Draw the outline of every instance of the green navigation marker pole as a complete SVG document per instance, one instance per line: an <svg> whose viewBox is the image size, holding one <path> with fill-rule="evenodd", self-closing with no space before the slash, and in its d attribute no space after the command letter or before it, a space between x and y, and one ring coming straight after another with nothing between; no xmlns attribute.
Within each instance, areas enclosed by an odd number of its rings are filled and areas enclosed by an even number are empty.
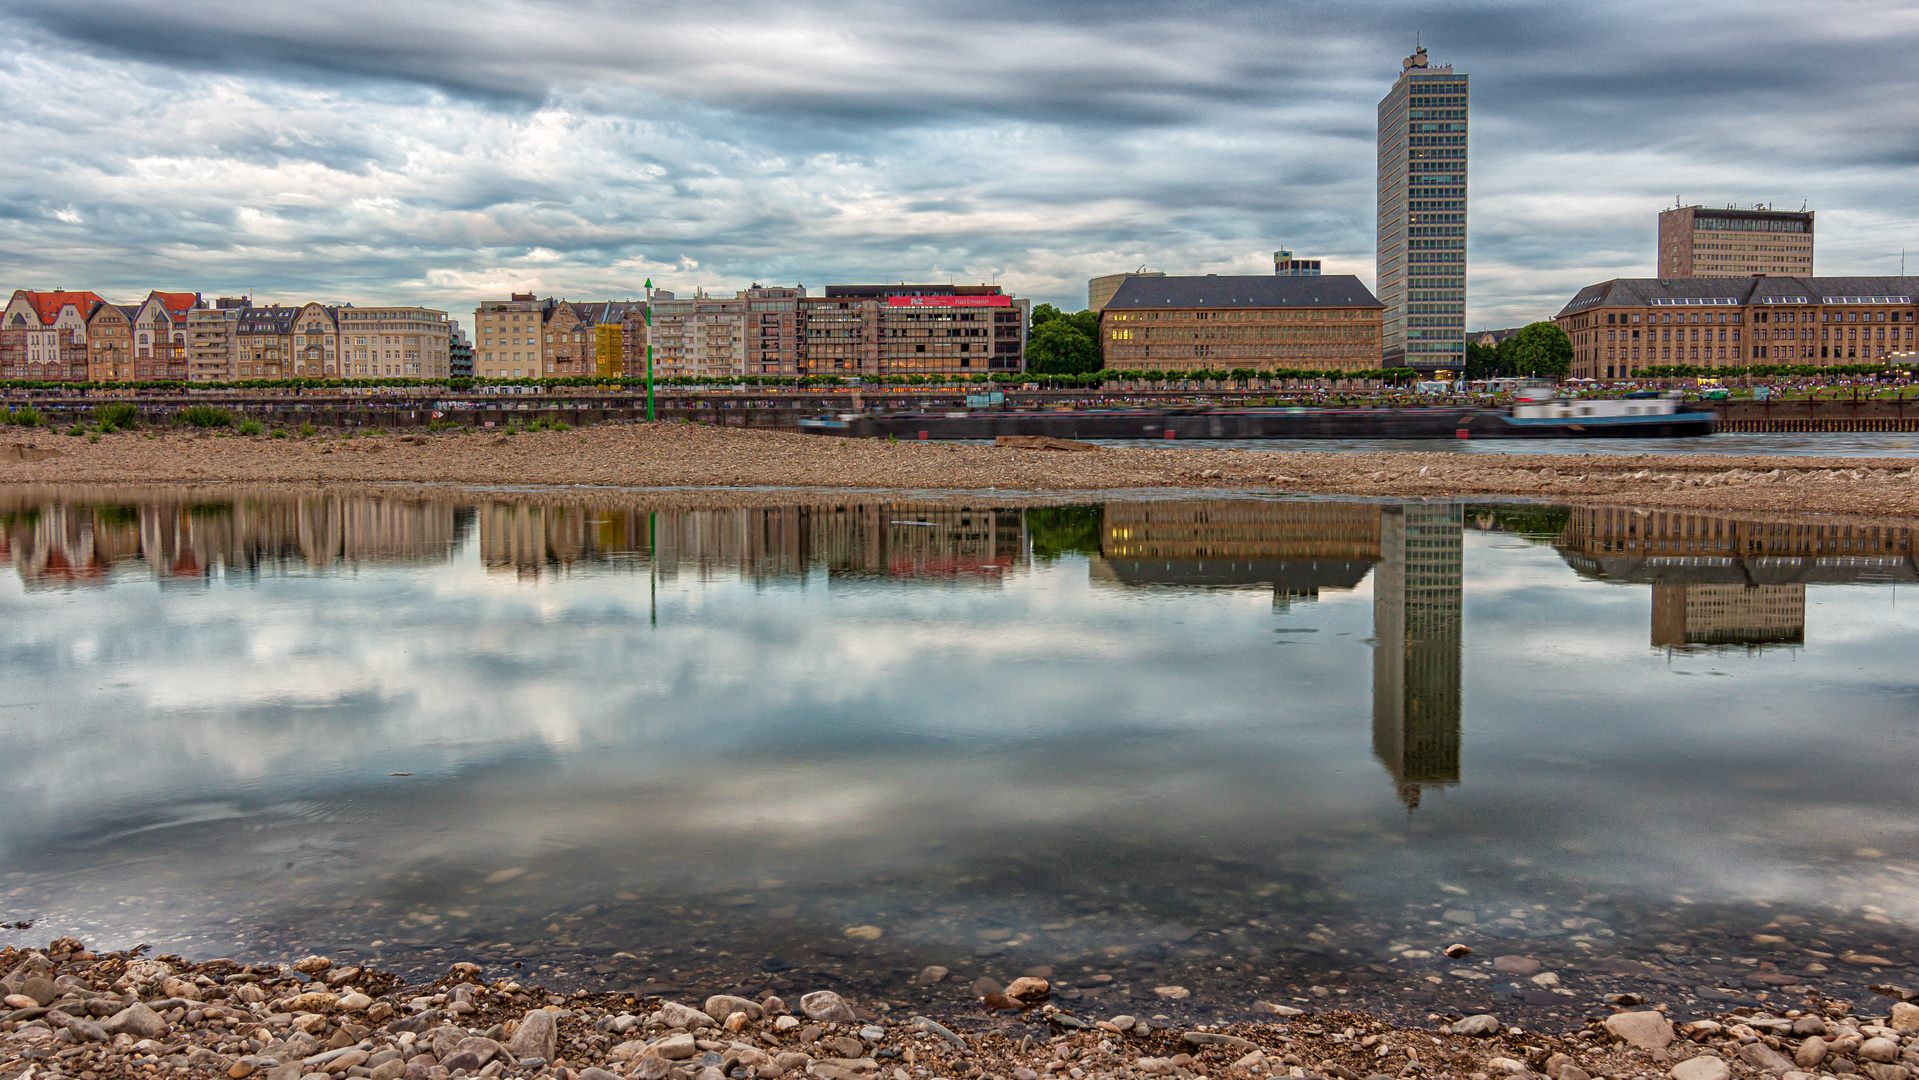
<svg viewBox="0 0 1919 1080"><path fill-rule="evenodd" d="M653 373L653 344L651 338L651 331L653 323L653 315L651 305L653 287L650 278L645 281L644 286L647 296L645 323L647 327L646 370L647 421L656 420L655 409Z"/></svg>

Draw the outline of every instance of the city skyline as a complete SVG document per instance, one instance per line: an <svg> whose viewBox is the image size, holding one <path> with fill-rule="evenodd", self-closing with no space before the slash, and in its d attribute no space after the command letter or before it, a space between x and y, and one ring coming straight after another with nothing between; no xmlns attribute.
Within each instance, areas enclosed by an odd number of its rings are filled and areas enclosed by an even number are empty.
<svg viewBox="0 0 1919 1080"><path fill-rule="evenodd" d="M1890 273L1915 216L1908 71L1897 64L1916 32L1893 6L1855 5L1843 20L1792 9L1726 19L1722 8L1383 7L1363 14L1221 5L1204 18L1121 4L1095 27L1074 8L853 10L829 20L803 6L592 12L559 27L533 7L501 6L480 15L431 3L393 10L347 4L323 22L289 6L167 8L135 0L79 9L23 0L0 9L13 158L4 174L14 212L0 233L0 265L14 288L85 288L127 296L162 287L279 298L381 296L461 312L481 298L525 290L586 300L631 297L646 277L681 291L834 280L994 282L1036 301L1079 307L1086 278L1144 265L1174 273L1262 273L1274 247L1305 251L1372 283L1372 109L1415 39L1477 79L1470 327L1540 319L1591 280L1651 274L1656 213L1673 202L1809 205L1820 212L1822 272ZM1780 39L1795 43L1754 85L1748 58Z"/></svg>

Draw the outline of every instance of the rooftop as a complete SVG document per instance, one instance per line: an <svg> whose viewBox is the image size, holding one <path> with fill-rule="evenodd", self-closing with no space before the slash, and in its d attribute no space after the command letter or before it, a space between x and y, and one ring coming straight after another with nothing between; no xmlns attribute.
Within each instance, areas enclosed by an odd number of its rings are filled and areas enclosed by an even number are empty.
<svg viewBox="0 0 1919 1080"><path fill-rule="evenodd" d="M1106 309L1270 308L1384 307L1365 285L1354 275L1331 275L1307 277L1264 275L1234 276L1210 275L1203 276L1131 277L1123 283Z"/></svg>
<svg viewBox="0 0 1919 1080"><path fill-rule="evenodd" d="M1675 306L1731 306L1791 303L1910 303L1919 292L1919 276L1809 277L1766 275L1749 277L1615 279L1583 288L1558 314L1564 316L1598 307Z"/></svg>

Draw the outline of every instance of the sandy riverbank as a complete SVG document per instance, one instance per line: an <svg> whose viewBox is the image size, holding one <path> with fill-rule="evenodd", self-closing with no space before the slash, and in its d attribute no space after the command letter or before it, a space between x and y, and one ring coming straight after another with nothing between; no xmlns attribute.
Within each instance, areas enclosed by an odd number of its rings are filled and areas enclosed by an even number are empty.
<svg viewBox="0 0 1919 1080"><path fill-rule="evenodd" d="M1051 1004L1047 980L1024 977L957 1013L926 1017L904 1001L866 1000L797 986L784 997L745 986L688 1001L622 992L553 994L461 962L433 982L408 986L394 976L321 957L259 966L87 951L75 938L60 938L44 950L0 949L7 1009L0 1013L0 1078L249 1077L349 1076L388 1080L440 1080L460 1076L548 1076L560 1080L913 1080L919 1078L1014 1080L1168 1077L1305 1078L1548 1076L1556 1080L1670 1076L1675 1080L1724 1080L1733 1075L1832 1080L1857 1073L1878 1080L1905 1080L1918 1050L1919 1007L1881 997L1887 1014L1864 1017L1818 998L1678 1025L1631 997L1563 1033L1530 1031L1490 1015L1428 1017L1425 1025L1396 1025L1359 1013L1254 1005L1264 1020L1188 1025L1168 1015L1079 1015ZM1158 990L1173 1013L1181 987Z"/></svg>
<svg viewBox="0 0 1919 1080"><path fill-rule="evenodd" d="M997 499L1020 493L1056 498L1067 493L1157 488L1408 497L1507 496L1583 503L1737 511L1903 516L1919 511L1919 473L1910 459L1792 458L1709 455L1537 455L1275 452L1206 449L1202 445L1057 451L928 442L899 443L661 423L599 426L564 432L419 434L268 438L194 432L121 432L96 441L42 431L16 435L0 452L0 483L242 483L375 484L397 483L579 485L648 488L795 488L995 491Z"/></svg>

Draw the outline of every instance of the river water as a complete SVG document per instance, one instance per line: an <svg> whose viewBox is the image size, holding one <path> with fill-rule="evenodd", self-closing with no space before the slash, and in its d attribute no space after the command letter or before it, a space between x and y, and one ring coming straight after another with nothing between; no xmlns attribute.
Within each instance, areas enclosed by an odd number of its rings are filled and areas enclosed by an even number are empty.
<svg viewBox="0 0 1919 1080"><path fill-rule="evenodd" d="M759 509L657 510L644 495L419 491L377 494L0 491L0 873L0 945L74 934L92 944L261 961L323 952L420 976L466 958L531 981L681 995L833 987L864 1001L964 1010L978 980L1046 970L1080 1011L1240 1016L1258 1000L1403 1013L1486 1009L1572 1025L1610 994L1639 993L1687 1010L1817 991L1860 1001L1871 983L1919 981L1919 693L1913 524L1483 504L1179 498L1046 508L850 501L827 493ZM1489 964L1504 954L1535 959L1548 979L1520 978Z"/></svg>

